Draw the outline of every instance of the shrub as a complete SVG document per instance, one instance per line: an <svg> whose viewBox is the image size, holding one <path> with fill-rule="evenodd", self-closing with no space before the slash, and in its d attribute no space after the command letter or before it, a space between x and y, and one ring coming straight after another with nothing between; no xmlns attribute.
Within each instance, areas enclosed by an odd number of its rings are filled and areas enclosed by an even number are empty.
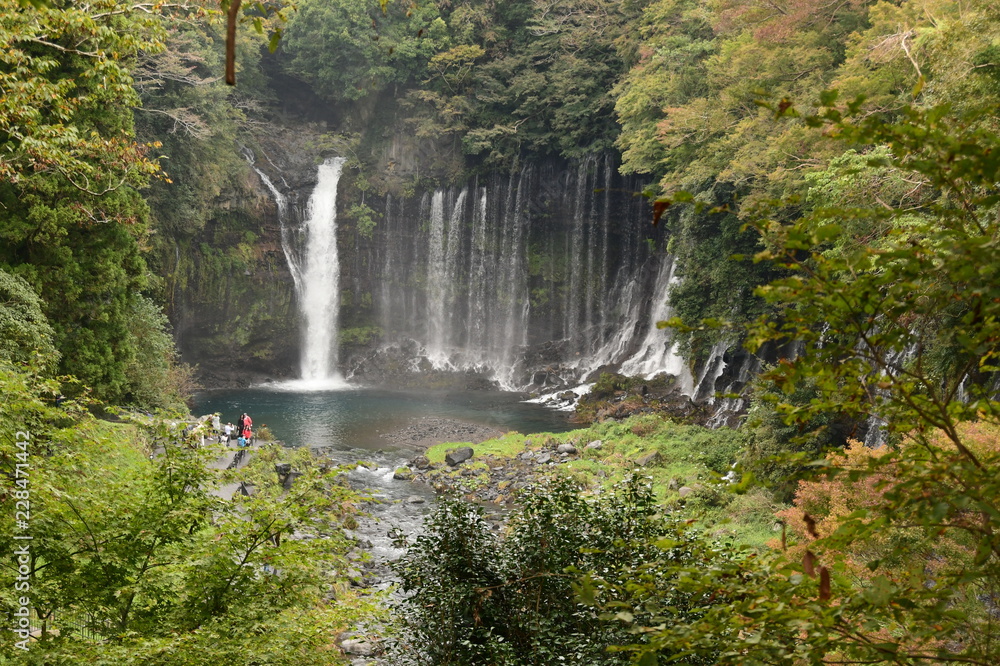
<svg viewBox="0 0 1000 666"><path fill-rule="evenodd" d="M652 553L651 541L670 532L670 524L657 514L649 484L632 476L605 495L586 499L572 482L556 478L521 495L523 503L510 518L504 534L494 533L480 508L459 500L444 500L404 558L395 566L408 595L397 610L406 630L396 646L395 663L440 665L453 664L577 664L628 664L626 655L606 652L608 646L634 640L619 624L602 621L593 609L579 602L574 592L575 572L591 571L604 580L615 581L623 567L639 567Z"/></svg>

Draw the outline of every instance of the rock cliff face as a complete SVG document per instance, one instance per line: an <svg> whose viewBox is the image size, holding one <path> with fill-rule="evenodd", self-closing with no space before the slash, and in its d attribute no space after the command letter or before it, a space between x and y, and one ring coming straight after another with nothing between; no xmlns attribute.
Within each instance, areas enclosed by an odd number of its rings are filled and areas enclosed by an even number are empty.
<svg viewBox="0 0 1000 666"><path fill-rule="evenodd" d="M368 175L349 162L339 183L337 224L340 270L339 282L342 372L372 381L384 381L412 369L419 373L454 373L508 388L541 387L580 380L602 366L620 363L636 352L648 328L652 309L669 286L662 278L664 237L650 223L649 207L638 193L643 183L619 177L614 156L602 155L571 162L553 160L528 164L509 172L483 172L450 182L425 178L426 186L407 180L386 161L377 191ZM314 152L309 160L287 140L258 148L268 159L256 158L263 189L287 202L285 254L304 253L302 225L308 214L304 206L315 183L316 164L333 151ZM401 158L401 141L390 141L385 154ZM669 340L665 332L659 344L665 349Z"/></svg>
<svg viewBox="0 0 1000 666"><path fill-rule="evenodd" d="M169 312L182 359L198 366L202 381L212 385L241 385L269 376L284 376L296 365L297 347L284 342L297 337L298 317L291 289L291 279L283 256L274 201L258 193L248 176L245 190L220 203L202 230L193 239L174 239L172 257L169 252L164 259Z"/></svg>
<svg viewBox="0 0 1000 666"><path fill-rule="evenodd" d="M616 156L602 153L573 161L553 159L523 163L507 170L486 170L466 163L454 141L416 138L394 114L394 104L371 103L346 113L325 106L295 81L275 81L283 107L241 149L248 162L240 190L221 199L198 237L175 244L175 256L165 260L172 321L184 360L198 364L202 378L218 386L298 377L302 324L293 269L309 241L302 229L320 163L334 155L348 158L338 184L336 224L340 269L334 291L339 299L340 373L365 382L551 390L584 381L607 369L632 368L632 374L673 373L690 392L696 379L723 377L703 362L692 371L676 353L668 333L654 328L655 319L671 316L664 304L674 276L661 229L650 225L651 211L640 193L645 183L618 175Z"/></svg>

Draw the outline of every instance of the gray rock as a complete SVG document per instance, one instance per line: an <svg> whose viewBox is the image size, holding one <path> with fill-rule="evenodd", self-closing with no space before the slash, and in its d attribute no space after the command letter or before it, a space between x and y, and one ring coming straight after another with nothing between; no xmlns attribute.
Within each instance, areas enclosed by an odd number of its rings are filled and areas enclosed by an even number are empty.
<svg viewBox="0 0 1000 666"><path fill-rule="evenodd" d="M405 467L400 467L395 470L393 477L396 480L401 480L405 481L412 480L413 476L413 472L409 468L404 466Z"/></svg>
<svg viewBox="0 0 1000 666"><path fill-rule="evenodd" d="M421 470L426 469L430 466L430 460L425 456L421 455L416 457L410 461L410 464L417 469Z"/></svg>
<svg viewBox="0 0 1000 666"><path fill-rule="evenodd" d="M573 454L577 453L577 447L570 443L562 443L557 448L557 452L564 454Z"/></svg>
<svg viewBox="0 0 1000 666"><path fill-rule="evenodd" d="M588 443L585 448L588 449L598 449L602 448L603 444L602 440L595 440Z"/></svg>
<svg viewBox="0 0 1000 666"><path fill-rule="evenodd" d="M375 647L370 643L366 641L355 639L348 639L341 642L341 647L346 654L365 656L371 656L375 654Z"/></svg>
<svg viewBox="0 0 1000 666"><path fill-rule="evenodd" d="M686 486L682 486L677 491L681 498L686 497L690 495L694 492L693 488Z"/></svg>
<svg viewBox="0 0 1000 666"><path fill-rule="evenodd" d="M547 453L543 453L536 458L536 463L540 465L549 463L552 459L551 454Z"/></svg>
<svg viewBox="0 0 1000 666"><path fill-rule="evenodd" d="M531 452L525 452L520 454L520 459L525 460L531 460L534 458L534 454Z"/></svg>
<svg viewBox="0 0 1000 666"><path fill-rule="evenodd" d="M473 457L473 449L470 447L465 447L449 452L445 457L445 462L451 466L455 466Z"/></svg>
<svg viewBox="0 0 1000 666"><path fill-rule="evenodd" d="M406 501L409 504L420 504L425 503L425 499L419 496L409 496Z"/></svg>
<svg viewBox="0 0 1000 666"><path fill-rule="evenodd" d="M654 466L662 462L662 455L657 451L653 451L638 457L635 461L637 465L644 467Z"/></svg>
<svg viewBox="0 0 1000 666"><path fill-rule="evenodd" d="M293 470L288 473L283 482L282 485L285 490L290 490L294 483L296 479L302 475L302 472Z"/></svg>

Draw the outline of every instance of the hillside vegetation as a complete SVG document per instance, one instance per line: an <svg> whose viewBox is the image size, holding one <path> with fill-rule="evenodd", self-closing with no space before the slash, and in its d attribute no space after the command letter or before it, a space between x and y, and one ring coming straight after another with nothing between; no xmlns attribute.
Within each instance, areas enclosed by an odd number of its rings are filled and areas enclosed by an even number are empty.
<svg viewBox="0 0 1000 666"><path fill-rule="evenodd" d="M648 174L657 223L666 226L681 280L670 295L688 359L702 358L715 343L795 350L760 376L741 430L709 432L650 415L624 422L605 420L572 437L604 443L566 467L566 476L521 492L500 534L468 503L445 502L399 567L402 584L412 594L396 637L405 659L424 664L679 663L703 664L941 663L994 665L1000 661L996 623L1000 590L1000 456L997 390L1000 313L998 103L1000 99L1000 5L990 0L702 0L377 3L358 0L299 0L273 60L251 26L276 20L248 6L239 49L240 88L221 84L221 18L214 4L125 5L109 0L80 4L0 0L0 459L3 534L18 534L18 512L31 513L31 556L23 564L16 540L5 540L0 602L9 619L23 606L16 585L27 567L33 616L44 625L25 654L8 622L0 655L37 664L342 664L335 636L376 612L348 589L343 576L354 497L331 471L302 458L307 473L287 495L264 468L252 470L259 494L225 504L214 497L207 453L143 416L112 424L117 407L182 410L192 374L178 362L166 315L197 268L209 276L193 290L208 299L256 293L237 277L279 261L259 241L242 147L259 144L282 122L275 73L303 82L329 107L312 150L350 153L357 191L381 194L546 157L569 158L618 150L624 172ZM426 150L427 173L391 175L386 146L399 136ZM523 436L486 445L498 458L526 449ZM235 324L230 342L249 346L250 329ZM660 461L634 475L639 456L656 452ZM376 218L353 209L369 235ZM323 538L282 539L297 529Z"/></svg>

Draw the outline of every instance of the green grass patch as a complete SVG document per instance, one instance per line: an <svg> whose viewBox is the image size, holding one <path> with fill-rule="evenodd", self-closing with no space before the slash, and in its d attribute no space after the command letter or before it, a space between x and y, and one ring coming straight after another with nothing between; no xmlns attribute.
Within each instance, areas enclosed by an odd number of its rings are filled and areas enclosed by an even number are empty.
<svg viewBox="0 0 1000 666"><path fill-rule="evenodd" d="M741 435L736 431L724 428L716 430L675 422L654 414L629 417L621 421L606 421L565 433L537 433L526 435L514 432L479 444L445 443L431 447L425 454L432 463L443 463L446 452L466 446L473 447L475 458L462 466L474 465L477 471L485 471L486 465L476 459L487 455L502 459L515 457L525 450L556 447L559 443L570 442L578 448L578 455L564 464L550 468L554 473L566 475L586 486L609 488L629 474L637 471L651 480L656 499L673 508L687 512L700 523L738 542L755 547L763 547L774 538L775 513L786 506L778 502L763 488L755 488L743 495L737 495L721 479L731 468L740 451ZM438 476L457 477L461 466L454 470L440 471ZM685 486L693 490L682 499L677 490ZM587 449L587 443L600 440L601 448ZM641 466L644 457L652 457Z"/></svg>
<svg viewBox="0 0 1000 666"><path fill-rule="evenodd" d="M450 451L468 446L473 448L474 452L473 460L477 457L487 455L502 458L511 458L525 450L525 440L541 442L552 435L543 434L539 441L539 435L525 435L515 432L510 432L499 438L488 440L478 444L449 442L431 446L424 454L431 463L443 463L446 455Z"/></svg>

